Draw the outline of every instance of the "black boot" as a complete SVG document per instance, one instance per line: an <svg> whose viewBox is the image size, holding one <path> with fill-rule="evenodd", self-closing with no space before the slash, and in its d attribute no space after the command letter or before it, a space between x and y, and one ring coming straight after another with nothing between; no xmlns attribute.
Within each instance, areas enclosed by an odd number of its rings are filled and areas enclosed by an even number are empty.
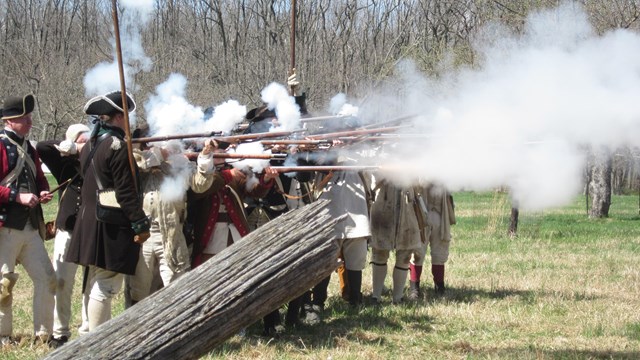
<svg viewBox="0 0 640 360"><path fill-rule="evenodd" d="M50 348L56 349L68 342L69 338L66 336L62 336L57 338L54 337L50 340L48 344Z"/></svg>
<svg viewBox="0 0 640 360"><path fill-rule="evenodd" d="M420 290L420 282L418 281L410 281L409 291L408 298L410 300L417 300L419 299L421 295Z"/></svg>
<svg viewBox="0 0 640 360"><path fill-rule="evenodd" d="M304 320L307 325L316 325L322 322L322 317L324 309L324 304L328 296L328 292L327 292L330 281L330 275L312 288L311 294L312 299L310 304L305 304L304 307L305 316L305 320Z"/></svg>
<svg viewBox="0 0 640 360"><path fill-rule="evenodd" d="M291 327L297 327L300 323L300 315L301 305L303 301L303 295L290 301L288 305L287 312L285 318L285 325L290 328Z"/></svg>
<svg viewBox="0 0 640 360"><path fill-rule="evenodd" d="M346 270L349 287L349 304L356 306L362 304L361 282L362 284L362 271Z"/></svg>
<svg viewBox="0 0 640 360"><path fill-rule="evenodd" d="M312 288L312 304L317 305L323 307L328 297L328 288L330 281L330 276L328 276L319 283Z"/></svg>
<svg viewBox="0 0 640 360"><path fill-rule="evenodd" d="M281 320L280 319L279 308L264 316L263 321L264 325L263 336L272 336L276 335L278 331L277 332L276 326L280 325Z"/></svg>

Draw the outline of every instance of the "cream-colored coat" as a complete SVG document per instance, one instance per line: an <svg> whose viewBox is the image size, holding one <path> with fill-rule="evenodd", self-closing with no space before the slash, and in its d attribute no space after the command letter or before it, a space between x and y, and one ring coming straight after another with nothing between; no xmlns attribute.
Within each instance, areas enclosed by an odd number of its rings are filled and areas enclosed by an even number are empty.
<svg viewBox="0 0 640 360"><path fill-rule="evenodd" d="M208 190L213 181L213 172L209 171L212 164L202 165L200 157L197 168L191 161L180 165L188 175L183 177L187 184L174 184L174 186L183 186L184 193L177 197L169 199L161 195L161 188L166 179L172 175L172 163L162 160L162 156L156 147L151 150L142 152L136 151L134 155L141 171L141 178L144 196L143 209L146 215L150 217L152 224L157 221L163 241L163 249L165 258L169 267L176 273L190 269L190 255L183 232L183 225L186 218L186 191L188 187L198 194Z"/></svg>
<svg viewBox="0 0 640 360"><path fill-rule="evenodd" d="M379 188L378 192L371 208L371 216L372 238L371 245L373 249L392 250L403 250L416 249L420 247L421 243L420 231L414 205L417 195L413 188L400 188L388 182L384 182Z"/></svg>
<svg viewBox="0 0 640 360"><path fill-rule="evenodd" d="M331 179L324 187L318 198L331 200L328 206L329 213L334 219L345 214L347 215L345 219L337 223L334 229L334 237L340 239L349 239L371 236L367 204L365 187L359 174L355 172L341 171L336 171ZM322 175L317 180L318 183L322 181Z"/></svg>
<svg viewBox="0 0 640 360"><path fill-rule="evenodd" d="M426 237L432 241L440 241L449 242L451 239L451 225L456 223L455 215L452 198L446 188L440 185L432 184L427 184L423 189L422 195L425 200L428 210L428 232Z"/></svg>

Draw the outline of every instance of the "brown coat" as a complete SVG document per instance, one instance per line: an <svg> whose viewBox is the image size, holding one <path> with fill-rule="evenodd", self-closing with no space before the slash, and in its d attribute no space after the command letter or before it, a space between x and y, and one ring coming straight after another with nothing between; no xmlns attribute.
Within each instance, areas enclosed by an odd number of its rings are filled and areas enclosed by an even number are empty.
<svg viewBox="0 0 640 360"><path fill-rule="evenodd" d="M112 129L110 133L100 142L91 162L89 155L94 140L83 148L80 159L81 169L84 173L84 180L81 192L81 206L66 256L65 261L87 266L91 265L115 272L131 275L135 274L135 270L141 245L134 243L133 239L135 234L132 226L121 226L99 222L96 218L96 192L98 188L95 174L101 179L103 188L114 188L118 202L131 223L137 222L146 218L142 208L142 202L134 185L134 181L130 168L126 145L122 139L124 133L118 129Z"/></svg>

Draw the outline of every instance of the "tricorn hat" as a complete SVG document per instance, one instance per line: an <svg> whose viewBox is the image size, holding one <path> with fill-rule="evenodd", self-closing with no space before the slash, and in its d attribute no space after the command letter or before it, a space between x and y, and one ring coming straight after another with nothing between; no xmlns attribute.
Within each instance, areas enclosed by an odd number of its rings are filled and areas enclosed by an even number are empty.
<svg viewBox="0 0 640 360"><path fill-rule="evenodd" d="M9 97L4 100L3 108L0 111L3 120L7 120L21 117L32 112L34 108L35 104L35 99L32 94L28 94L23 97Z"/></svg>
<svg viewBox="0 0 640 360"><path fill-rule="evenodd" d="M253 122L257 122L266 119L275 118L276 116L275 112L272 110L268 109L268 107L264 105L253 109L248 112L247 113L245 117L248 121Z"/></svg>
<svg viewBox="0 0 640 360"><path fill-rule="evenodd" d="M115 91L107 94L94 97L87 102L84 108L85 115L109 115L115 112L124 113L123 106L122 96L120 91ZM128 112L134 112L136 105L132 97L128 94L126 94Z"/></svg>

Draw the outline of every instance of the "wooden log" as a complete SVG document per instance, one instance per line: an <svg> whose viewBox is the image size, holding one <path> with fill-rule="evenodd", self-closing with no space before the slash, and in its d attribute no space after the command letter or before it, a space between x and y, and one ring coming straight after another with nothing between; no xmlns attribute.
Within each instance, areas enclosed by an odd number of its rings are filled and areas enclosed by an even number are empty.
<svg viewBox="0 0 640 360"><path fill-rule="evenodd" d="M332 237L332 230L338 219L331 218L326 207L328 201L322 200L283 215L269 222L167 287L162 289L91 332L68 343L49 354L45 359L197 359L292 298L299 296L337 268L338 243Z"/></svg>

